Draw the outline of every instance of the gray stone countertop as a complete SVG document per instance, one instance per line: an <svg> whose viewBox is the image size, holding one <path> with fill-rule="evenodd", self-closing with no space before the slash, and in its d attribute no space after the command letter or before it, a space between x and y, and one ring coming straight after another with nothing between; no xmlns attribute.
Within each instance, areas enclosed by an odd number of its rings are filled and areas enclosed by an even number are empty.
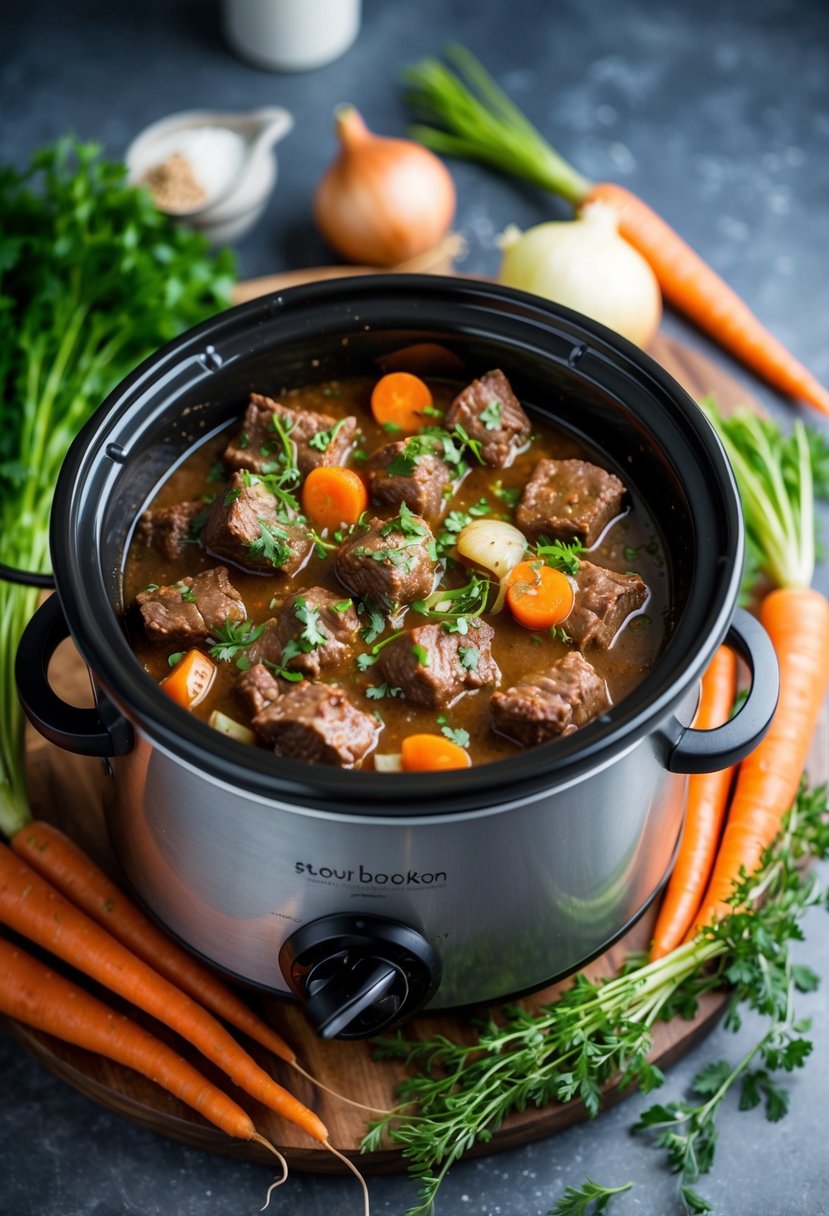
<svg viewBox="0 0 829 1216"><path fill-rule="evenodd" d="M311 224L309 203L315 183L334 151L330 117L336 103L350 99L380 133L403 134L407 125L399 81L400 67L455 40L470 45L558 149L592 179L617 179L648 199L724 275L782 340L825 383L829 382L826 227L829 198L829 10L821 0L713 0L613 3L609 0L516 0L500 5L463 0L365 1L361 37L347 54L327 67L300 75L270 74L244 65L221 42L215 5L201 0L146 0L138 7L87 0L25 0L0 14L0 160L22 164L34 148L71 129L120 156L135 133L149 122L182 108L286 105L297 127L279 148L280 179L260 225L237 246L241 273L253 275L333 261ZM241 1216L259 1209L271 1171L181 1147L102 1109L47 1073L0 1031L0 1216ZM615 1186L631 1179L635 1187L611 1205L613 1216L667 1216L678 1211L674 1181L657 1153L628 1131L648 1099L633 1096L595 1121L527 1147L456 1166L439 1194L438 1216L543 1216L568 1184L579 1185L586 1175ZM733 1097L723 1107L715 1168L697 1186L719 1216L815 1216L829 1210L829 1158L825 1130L825 1095L829 1064L829 983L801 1003L814 1022L815 1051L806 1069L791 1078L792 1113L776 1125L757 1112L739 1113ZM524 227L566 213L558 203L474 165L452 163L459 196L457 223L470 247L463 269L492 275L498 267L495 237L510 221ZM270 1204L274 1212L352 1216L360 1209L353 1180L295 1174ZM680 1098L696 1070L711 1060L737 1059L752 1041L751 1019L736 1037L720 1028L670 1071L662 1099ZM782 417L796 412L671 313L663 328L735 372L772 412ZM372 1179L373 1212L399 1215L415 1201L415 1187L403 1177ZM799 955L829 978L829 934L816 911ZM818 583L829 591L825 562Z"/></svg>

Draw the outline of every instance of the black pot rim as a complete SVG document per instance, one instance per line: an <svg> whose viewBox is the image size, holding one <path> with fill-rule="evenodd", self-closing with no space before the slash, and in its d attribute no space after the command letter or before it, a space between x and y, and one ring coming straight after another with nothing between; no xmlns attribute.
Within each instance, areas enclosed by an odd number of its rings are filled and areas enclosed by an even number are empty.
<svg viewBox="0 0 829 1216"><path fill-rule="evenodd" d="M736 485L718 437L690 396L652 358L605 327L563 307L489 282L419 275L355 276L303 285L232 308L179 336L143 363L108 396L74 441L61 472L54 497L50 541L56 585L72 636L105 696L155 745L228 786L264 799L354 815L444 815L501 805L579 780L659 729L698 680L727 631L737 600L742 565L743 527ZM107 594L102 572L80 558L96 542L89 525L95 509L86 491L92 469L104 456L118 425L153 394L154 387L183 365L222 361L222 350L278 317L322 307L356 312L373 295L388 301L415 301L418 309L411 322L451 331L451 322L431 323L429 307L465 307L478 323L503 313L540 332L566 333L579 357L581 346L664 398L706 467L704 484L719 504L726 551L718 556L717 597L702 603L693 588L679 624L656 666L604 721L593 722L574 735L489 764L442 773L380 774L312 766L234 742L174 705L139 668ZM697 541L698 558L712 562L701 541ZM458 325L457 335L473 331ZM499 338L491 326L487 336Z"/></svg>

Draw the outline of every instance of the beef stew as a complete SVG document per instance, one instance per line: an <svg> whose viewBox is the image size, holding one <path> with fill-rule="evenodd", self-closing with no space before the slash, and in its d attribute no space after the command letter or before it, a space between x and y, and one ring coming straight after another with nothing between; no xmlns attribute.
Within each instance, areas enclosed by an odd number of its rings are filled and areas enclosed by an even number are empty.
<svg viewBox="0 0 829 1216"><path fill-rule="evenodd" d="M655 663L664 641L670 589L656 529L635 489L576 435L526 412L500 369L465 385L430 379L433 404L420 430L410 434L376 422L371 413L372 378L363 377L293 388L271 397L254 392L240 421L193 452L169 477L137 524L124 571L125 626L144 671L162 685L192 645L217 667L208 692L190 711L235 737L308 762L389 771L398 767L404 738L418 733L443 735L455 744L462 763L489 763L582 727L623 699ZM521 529L524 560L561 569L572 585L572 610L550 629L529 630L514 617L491 569L462 559L456 543L471 522L505 520ZM371 508L338 528L317 529L302 511L302 486L310 470L343 465L361 475Z"/></svg>

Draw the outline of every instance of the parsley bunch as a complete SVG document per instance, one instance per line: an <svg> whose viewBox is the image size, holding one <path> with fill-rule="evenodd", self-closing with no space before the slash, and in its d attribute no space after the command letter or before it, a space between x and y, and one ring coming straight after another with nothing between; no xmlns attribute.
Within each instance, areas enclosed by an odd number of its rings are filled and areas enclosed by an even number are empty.
<svg viewBox="0 0 829 1216"><path fill-rule="evenodd" d="M792 962L789 944L802 938L801 920L808 908L829 902L803 861L829 858L829 810L825 786L814 790L802 788L774 845L766 852L756 875L740 877L730 900L734 911L655 963L635 957L619 975L597 984L580 974L557 1000L534 1011L510 1005L478 1026L474 1041L456 1044L442 1035L413 1042L401 1036L377 1042L380 1057L402 1059L418 1070L399 1087L401 1105L371 1126L362 1143L366 1150L376 1149L385 1138L400 1147L421 1187L421 1203L409 1213L428 1213L447 1170L477 1142L488 1140L512 1110L580 1099L591 1117L599 1113L604 1085L614 1081L649 1091L664 1083L664 1075L648 1059L655 1021L693 1016L703 994L726 985L732 990L725 1025L736 1031L743 1006L765 1018L765 1026L753 1047L735 1064L719 1063L702 1070L693 1083L695 1102L658 1103L642 1115L636 1128L655 1134L678 1178L678 1198L686 1214L709 1211L708 1205L691 1187L714 1163L717 1111L728 1090L739 1084L743 1110L763 1102L772 1121L784 1115L788 1099L777 1078L802 1066L809 1053L808 1022L797 1017L794 1008L795 993L815 989L815 973ZM576 1202L603 1195L604 1187L593 1193L572 1191L573 1203L556 1211L581 1211Z"/></svg>
<svg viewBox="0 0 829 1216"><path fill-rule="evenodd" d="M156 210L147 192L127 185L125 166L101 158L98 147L65 138L35 154L26 170L0 167L0 561L35 572L49 571L48 522L54 484L69 443L98 404L139 362L177 334L229 304L234 267L230 253L210 254L203 238L178 227ZM37 604L37 591L0 582L0 672L0 829L11 835L29 816L23 773L23 720L13 680L14 654L24 626Z"/></svg>

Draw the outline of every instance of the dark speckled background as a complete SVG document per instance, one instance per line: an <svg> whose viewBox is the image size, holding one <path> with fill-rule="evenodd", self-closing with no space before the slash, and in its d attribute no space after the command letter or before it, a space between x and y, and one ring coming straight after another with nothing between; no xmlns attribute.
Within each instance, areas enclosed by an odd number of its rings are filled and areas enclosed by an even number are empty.
<svg viewBox="0 0 829 1216"><path fill-rule="evenodd" d="M331 112L336 102L352 100L371 126L393 135L406 129L397 73L402 65L455 39L472 47L561 152L593 179L615 178L648 198L735 287L782 340L825 382L829 382L827 223L829 219L829 9L823 0L665 0L659 4L605 0L517 0L497 5L485 0L366 0L361 38L341 60L309 74L276 76L249 67L229 54L219 36L216 6L208 0L145 0L136 6L89 0L29 0L3 6L0 18L0 159L22 164L35 147L71 128L118 156L142 126L177 109L211 106L233 109L276 103L293 111L297 127L279 148L280 183L264 218L239 247L241 273L253 275L333 260L309 223L311 190L332 153ZM260 1204L271 1173L187 1149L112 1116L49 1075L0 1032L0 1216L246 1216ZM666 1216L677 1211L674 1183L657 1154L628 1132L645 1100L633 1097L592 1124L532 1146L456 1167L441 1192L437 1216L543 1216L568 1184L589 1175L611 1185L632 1179L636 1187L612 1205L612 1216ZM815 1020L815 1052L804 1073L791 1079L792 1113L777 1126L725 1103L715 1170L697 1186L720 1216L816 1216L829 1211L829 1150L826 1137L825 1095L829 1066L829 984L801 1004ZM565 211L538 192L511 184L472 165L452 164L459 195L458 227L470 244L465 269L492 274L498 266L495 236L511 221L524 227ZM294 1175L271 1205L273 1212L356 1216L360 1201L351 1180ZM737 1059L752 1041L749 1022L736 1038L720 1029L671 1071L663 1096L678 1098L696 1070L711 1059ZM402 1214L416 1196L407 1180L384 1178L371 1181L374 1213ZM820 913L813 913L800 954L829 978L829 937ZM669 314L664 329L736 370L706 339ZM780 400L740 372L768 409L783 414ZM825 564L819 584L829 590Z"/></svg>

